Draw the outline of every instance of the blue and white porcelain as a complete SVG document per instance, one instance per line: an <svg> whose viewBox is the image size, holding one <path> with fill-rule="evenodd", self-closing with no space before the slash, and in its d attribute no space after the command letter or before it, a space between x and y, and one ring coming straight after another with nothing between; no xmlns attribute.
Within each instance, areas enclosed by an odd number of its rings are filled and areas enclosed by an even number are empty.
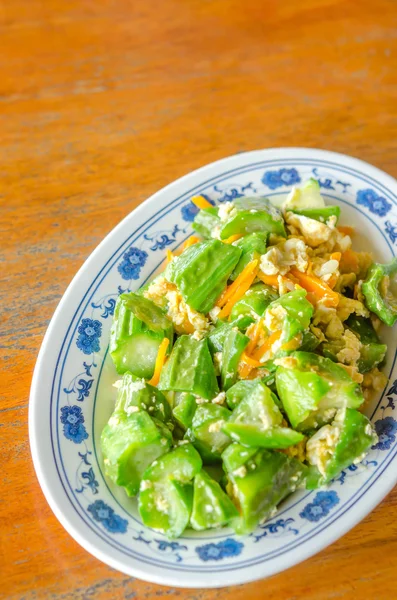
<svg viewBox="0 0 397 600"><path fill-rule="evenodd" d="M42 344L32 383L29 420L31 449L38 478L52 510L69 533L88 551L107 564L127 574L160 584L187 587L213 587L242 583L277 573L309 557L340 537L367 515L395 485L397 477L397 380L395 331L385 330L382 335L388 346L387 362L384 368L390 382L365 410L375 425L379 440L362 463L345 470L328 488L312 492L298 491L280 506L278 513L249 536L238 537L229 529L200 533L190 531L174 542L141 524L135 502L105 479L98 440L101 429L111 413L116 391L112 385L117 376L107 354L109 332L116 299L124 291L137 289L164 266L165 250L178 248L191 233L191 224L198 209L189 201L193 195L202 194L216 205L246 195L264 195L279 203L293 186L313 177L318 179L326 200L342 207L342 224L356 226L355 247L360 250L372 250L377 261L389 261L397 251L397 182L381 171L359 160L320 150L285 148L239 154L204 167L178 180L157 193L129 215L107 236L82 267L69 287L56 311Z"/></svg>

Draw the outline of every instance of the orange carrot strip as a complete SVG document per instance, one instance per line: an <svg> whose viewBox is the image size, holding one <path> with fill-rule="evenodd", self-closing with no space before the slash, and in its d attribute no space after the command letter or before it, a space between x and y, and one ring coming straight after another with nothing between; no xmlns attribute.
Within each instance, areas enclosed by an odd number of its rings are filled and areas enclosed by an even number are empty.
<svg viewBox="0 0 397 600"><path fill-rule="evenodd" d="M341 252L335 252L330 255L330 259L340 261L342 256Z"/></svg>
<svg viewBox="0 0 397 600"><path fill-rule="evenodd" d="M338 278L338 277L335 273L333 274L332 274L330 278L327 283L332 290L334 288L337 282Z"/></svg>
<svg viewBox="0 0 397 600"><path fill-rule="evenodd" d="M307 292L306 299L315 307L316 307L317 301L316 296L311 292ZM304 288L299 288L302 289Z"/></svg>
<svg viewBox="0 0 397 600"><path fill-rule="evenodd" d="M200 240L197 236L191 236L184 242L183 246L183 250L201 241Z"/></svg>
<svg viewBox="0 0 397 600"><path fill-rule="evenodd" d="M153 376L148 383L154 386L158 384L163 366L165 362L166 353L170 342L168 338L164 338L161 343L159 347L158 352L155 363L155 367Z"/></svg>
<svg viewBox="0 0 397 600"><path fill-rule="evenodd" d="M259 375L260 377L260 371L256 368L251 368L251 370L248 375L247 378L247 379L251 380L257 378Z"/></svg>
<svg viewBox="0 0 397 600"><path fill-rule="evenodd" d="M262 272L263 271L258 271L257 277L264 283L267 285L269 285L278 289L279 285L278 280L278 276L276 275L267 275Z"/></svg>
<svg viewBox="0 0 397 600"><path fill-rule="evenodd" d="M355 231L354 227L348 226L338 226L337 228L339 232L345 234L343 235L347 235L351 236L354 235Z"/></svg>
<svg viewBox="0 0 397 600"><path fill-rule="evenodd" d="M246 379L249 377L250 373L253 369L253 367L249 365L250 364L244 362L240 362L238 370L240 378L242 379Z"/></svg>
<svg viewBox="0 0 397 600"><path fill-rule="evenodd" d="M280 338L282 334L282 330L278 330L270 335L265 341L263 345L258 348L252 355L252 359L253 358L259 361L264 356L267 351L271 349L272 345Z"/></svg>
<svg viewBox="0 0 397 600"><path fill-rule="evenodd" d="M258 267L254 264L250 270L251 272L247 273L233 294L229 299L220 312L218 316L220 319L230 315L232 309L235 303L242 298L245 293L249 289L256 277ZM255 261L251 261L248 266L258 262L256 259Z"/></svg>
<svg viewBox="0 0 397 600"><path fill-rule="evenodd" d="M313 275L308 275L299 271L295 266L291 270L291 274L297 279L299 283L307 292L311 292L315 296L317 300L327 298L329 306L338 306L339 300L339 294L335 292L324 282L319 278Z"/></svg>
<svg viewBox="0 0 397 600"><path fill-rule="evenodd" d="M209 202L202 196L195 196L191 198L191 202L197 206L198 208L203 209L213 207L213 205Z"/></svg>
<svg viewBox="0 0 397 600"><path fill-rule="evenodd" d="M241 357L241 360L245 363L253 367L257 367L261 366L261 364L258 360L254 359L251 357L245 352L244 351Z"/></svg>
<svg viewBox="0 0 397 600"><path fill-rule="evenodd" d="M169 263L173 260L174 256L174 255L171 250L167 249L166 254L167 259L167 263Z"/></svg>
<svg viewBox="0 0 397 600"><path fill-rule="evenodd" d="M262 319L259 319L255 325L252 332L252 336L248 345L245 351L246 352L249 356L254 349L256 345L261 331L263 327L263 323Z"/></svg>
<svg viewBox="0 0 397 600"><path fill-rule="evenodd" d="M235 234L222 241L227 244L231 244L235 241L236 241L242 237L244 236L241 234Z"/></svg>
<svg viewBox="0 0 397 600"><path fill-rule="evenodd" d="M228 286L224 292L217 301L216 306L221 307L225 305L228 301L234 294L239 287L245 280L251 276L252 272L256 270L258 264L258 260L254 260L249 263L246 266L233 283L229 286Z"/></svg>

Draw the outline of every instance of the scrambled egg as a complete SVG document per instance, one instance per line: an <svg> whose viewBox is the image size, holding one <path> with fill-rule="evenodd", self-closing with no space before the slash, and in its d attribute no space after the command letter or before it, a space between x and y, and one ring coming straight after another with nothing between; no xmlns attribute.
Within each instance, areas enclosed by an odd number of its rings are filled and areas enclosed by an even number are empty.
<svg viewBox="0 0 397 600"><path fill-rule="evenodd" d="M167 513L170 506L168 501L163 495L158 492L155 497L155 505L157 510L162 513Z"/></svg>
<svg viewBox="0 0 397 600"><path fill-rule="evenodd" d="M358 278L363 279L365 279L369 268L373 262L373 258L371 253L365 252L357 252L355 253L358 259L359 267Z"/></svg>
<svg viewBox="0 0 397 600"><path fill-rule="evenodd" d="M312 323L315 327L321 324L328 325L334 316L336 316L336 308L329 307L320 300L316 305L313 317Z"/></svg>
<svg viewBox="0 0 397 600"><path fill-rule="evenodd" d="M329 241L335 228L336 222L337 221L336 216L333 216L328 219L326 224L314 219L309 218L305 216L287 212L285 216L286 221L292 234L301 234L305 240L306 244L314 248L319 246Z"/></svg>
<svg viewBox="0 0 397 600"><path fill-rule="evenodd" d="M164 308L167 304L167 293L172 290L176 289L176 286L170 283L166 280L164 276L160 276L154 280L148 288L144 293L145 297L153 301L156 305Z"/></svg>
<svg viewBox="0 0 397 600"><path fill-rule="evenodd" d="M336 310L339 317L341 321L345 321L353 312L359 316L368 318L370 313L363 303L357 300L345 297L346 296L340 296L339 304Z"/></svg>
<svg viewBox="0 0 397 600"><path fill-rule="evenodd" d="M217 306L214 307L214 308L209 311L209 316L212 322L215 323L217 322L219 313L221 312L221 308Z"/></svg>
<svg viewBox="0 0 397 600"><path fill-rule="evenodd" d="M151 284L144 294L146 298L150 299L159 306L164 308L168 302L167 310L167 314L173 323L177 334L193 334L196 339L200 339L205 335L208 330L210 325L208 319L202 314L190 307L185 301L175 285L169 282L164 277L160 277Z"/></svg>
<svg viewBox="0 0 397 600"><path fill-rule="evenodd" d="M294 368L297 366L298 362L296 358L292 356L286 356L274 360L274 364L278 366L282 366L288 368Z"/></svg>
<svg viewBox="0 0 397 600"><path fill-rule="evenodd" d="M340 363L347 365L356 366L357 362L360 357L360 353L362 345L358 337L354 333L347 329L343 334L342 338L344 346L337 354L337 358Z"/></svg>
<svg viewBox="0 0 397 600"><path fill-rule="evenodd" d="M314 274L325 282L327 282L334 276L339 276L339 260L323 257L314 257L312 261L312 270Z"/></svg>
<svg viewBox="0 0 397 600"><path fill-rule="evenodd" d="M339 339L344 333L344 328L342 323L340 319L334 313L331 318L325 330L325 335L330 339Z"/></svg>
<svg viewBox="0 0 397 600"><path fill-rule="evenodd" d="M305 437L302 441L295 445L282 450L279 450L283 453L292 458L296 458L302 462L306 461L306 445L307 441Z"/></svg>
<svg viewBox="0 0 397 600"><path fill-rule="evenodd" d="M329 239L324 243L312 249L314 255L318 256L337 251L343 253L351 247L352 243L350 236L341 233L335 226L331 232Z"/></svg>
<svg viewBox="0 0 397 600"><path fill-rule="evenodd" d="M214 361L214 365L217 372L220 373L222 368L223 354L223 352L215 352L213 357Z"/></svg>
<svg viewBox="0 0 397 600"><path fill-rule="evenodd" d="M271 332L274 332L282 329L283 322L287 316L287 312L285 308L281 305L277 305L272 308L268 308L265 313L264 324L267 329Z"/></svg>
<svg viewBox="0 0 397 600"><path fill-rule="evenodd" d="M218 211L218 216L222 223L227 221L230 218L237 214L237 211L232 202L227 202L225 203L220 205Z"/></svg>
<svg viewBox="0 0 397 600"><path fill-rule="evenodd" d="M308 269L309 259L306 244L299 238L292 237L270 248L265 254L261 256L261 260L260 267L264 274L269 275L284 275L290 270L291 266L295 266L299 271L304 272Z"/></svg>
<svg viewBox="0 0 397 600"><path fill-rule="evenodd" d="M279 294L280 296L292 291L293 291L298 288L297 284L296 284L286 277L279 275L278 278L278 288Z"/></svg>
<svg viewBox="0 0 397 600"><path fill-rule="evenodd" d="M352 365L348 365L341 363L336 363L340 366L347 372L354 382L361 384L363 381L363 375L359 372L357 367Z"/></svg>
<svg viewBox="0 0 397 600"><path fill-rule="evenodd" d="M388 378L376 367L364 374L362 386L363 390L363 394L366 401L370 400L375 392L379 392L384 389L388 382Z"/></svg>
<svg viewBox="0 0 397 600"><path fill-rule="evenodd" d="M223 390L223 392L221 392L211 400L211 403L215 404L224 405L226 400L226 394Z"/></svg>
<svg viewBox="0 0 397 600"><path fill-rule="evenodd" d="M220 432L226 420L222 419L211 423L208 428L208 432L213 433L215 433Z"/></svg>
<svg viewBox="0 0 397 600"><path fill-rule="evenodd" d="M341 427L336 418L334 422L331 425L329 424L322 427L309 439L306 445L306 458L309 463L317 468L322 475L325 476L328 463L332 456L340 436Z"/></svg>

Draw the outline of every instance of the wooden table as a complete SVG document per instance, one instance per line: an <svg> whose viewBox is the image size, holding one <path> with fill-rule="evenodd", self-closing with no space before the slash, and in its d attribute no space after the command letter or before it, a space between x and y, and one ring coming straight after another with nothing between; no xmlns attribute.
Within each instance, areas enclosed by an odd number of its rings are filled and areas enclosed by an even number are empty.
<svg viewBox="0 0 397 600"><path fill-rule="evenodd" d="M114 598L202 600L391 599L396 597L397 490L390 494L379 507L349 534L310 560L268 580L236 588L208 591L173 590L134 580L108 568L85 552L63 529L50 510L38 484L30 458L27 427L29 389L35 360L45 329L72 276L106 233L146 197L176 178L208 162L240 151L273 146L312 146L356 155L397 176L397 3L392 0L300 0L295 2L248 0L7 0L0 5L0 151L1 369L0 402L1 519L0 596L12 600Z"/></svg>

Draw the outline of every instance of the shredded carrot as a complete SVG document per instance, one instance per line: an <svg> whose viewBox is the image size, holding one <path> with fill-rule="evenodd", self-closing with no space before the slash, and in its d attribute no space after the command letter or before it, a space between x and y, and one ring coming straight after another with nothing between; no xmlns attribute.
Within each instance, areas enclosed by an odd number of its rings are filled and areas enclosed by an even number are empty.
<svg viewBox="0 0 397 600"><path fill-rule="evenodd" d="M256 368L251 368L251 370L248 375L247 378L247 379L251 380L256 378L260 375L260 371Z"/></svg>
<svg viewBox="0 0 397 600"><path fill-rule="evenodd" d="M275 288L279 289L280 279L284 285L291 283L295 285L295 287L299 287L292 277L280 275L267 275L260 271L258 271L257 276L262 282Z"/></svg>
<svg viewBox="0 0 397 600"><path fill-rule="evenodd" d="M307 292L306 299L315 307L317 303L317 300L315 295L311 292ZM303 289L302 287L301 289Z"/></svg>
<svg viewBox="0 0 397 600"><path fill-rule="evenodd" d="M278 280L278 276L276 275L267 275L262 272L263 271L258 271L257 276L261 281L267 285L269 285L278 289L279 285Z"/></svg>
<svg viewBox="0 0 397 600"><path fill-rule="evenodd" d="M341 252L335 252L330 255L330 259L335 260L339 262L341 260L341 256L342 256Z"/></svg>
<svg viewBox="0 0 397 600"><path fill-rule="evenodd" d="M259 319L256 323L252 331L252 337L251 335L250 341L245 351L245 353L249 355L254 349L257 344L259 336L263 327L263 323L262 319Z"/></svg>
<svg viewBox="0 0 397 600"><path fill-rule="evenodd" d="M278 330L270 335L265 341L263 345L262 345L252 354L252 358L253 358L259 361L264 356L267 351L271 349L272 345L280 338L282 334L282 330Z"/></svg>
<svg viewBox="0 0 397 600"><path fill-rule="evenodd" d="M235 293L238 288L244 283L247 278L250 278L251 274L257 270L258 260L253 260L245 266L243 270L238 276L234 282L229 286L227 288L217 301L216 306L223 307Z"/></svg>
<svg viewBox="0 0 397 600"><path fill-rule="evenodd" d="M168 338L164 338L161 343L159 347L158 352L155 363L155 367L153 376L148 383L154 386L158 384L163 366L165 362L166 353L170 342Z"/></svg>
<svg viewBox="0 0 397 600"><path fill-rule="evenodd" d="M353 236L355 232L355 231L354 227L348 226L338 226L337 228L339 232L344 234L345 235Z"/></svg>
<svg viewBox="0 0 397 600"><path fill-rule="evenodd" d="M167 249L166 254L167 259L167 263L169 263L173 260L174 256L175 256L171 250Z"/></svg>
<svg viewBox="0 0 397 600"><path fill-rule="evenodd" d="M360 269L359 261L356 253L352 250L348 249L341 255L340 268L343 273L348 273L353 272L357 274Z"/></svg>
<svg viewBox="0 0 397 600"><path fill-rule="evenodd" d="M218 316L221 319L230 315L232 309L235 303L242 298L245 293L249 289L256 277L258 268L257 264L258 260L254 260L249 263L242 273L246 270L245 275L241 280L240 283L226 303L223 307ZM250 269L247 268L251 265Z"/></svg>
<svg viewBox="0 0 397 600"><path fill-rule="evenodd" d="M263 327L263 323L262 319L259 319L253 328L250 341L242 355L241 360L239 366L239 374L241 379L245 379L249 377L252 370L256 367L261 366L260 362L250 356L250 354L256 346L259 336Z"/></svg>
<svg viewBox="0 0 397 600"><path fill-rule="evenodd" d="M227 244L231 244L236 241L243 237L242 234L235 234L222 241Z"/></svg>
<svg viewBox="0 0 397 600"><path fill-rule="evenodd" d="M191 202L197 206L198 208L203 209L213 207L213 205L202 196L195 196L191 198Z"/></svg>
<svg viewBox="0 0 397 600"><path fill-rule="evenodd" d="M245 362L240 362L238 370L240 378L243 379L247 379L253 369L254 368L247 363Z"/></svg>
<svg viewBox="0 0 397 600"><path fill-rule="evenodd" d="M334 275L333 273L327 283L331 289L333 289L337 283L338 277L334 272Z"/></svg>
<svg viewBox="0 0 397 600"><path fill-rule="evenodd" d="M257 367L261 366L261 363L257 360L251 357L245 352L244 351L241 357L241 360L245 363L253 367Z"/></svg>
<svg viewBox="0 0 397 600"><path fill-rule="evenodd" d="M316 300L327 298L328 305L336 307L339 303L339 294L335 292L324 282L319 278L313 275L308 275L299 271L295 266L291 270L291 274L297 279L299 283L306 291L311 293L315 296Z"/></svg>
<svg viewBox="0 0 397 600"><path fill-rule="evenodd" d="M191 236L184 242L183 246L183 250L201 241L200 240L197 236Z"/></svg>

